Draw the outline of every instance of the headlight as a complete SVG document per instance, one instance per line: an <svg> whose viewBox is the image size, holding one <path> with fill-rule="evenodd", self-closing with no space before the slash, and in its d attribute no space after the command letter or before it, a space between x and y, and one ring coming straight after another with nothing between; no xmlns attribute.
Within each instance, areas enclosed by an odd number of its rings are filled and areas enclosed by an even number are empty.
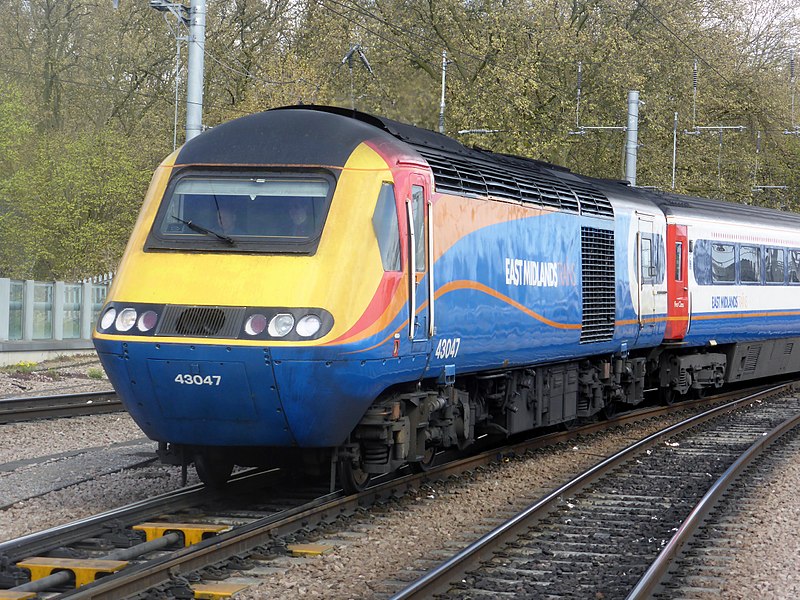
<svg viewBox="0 0 800 600"><path fill-rule="evenodd" d="M104 330L108 330L114 323L117 314L115 308L109 308L103 315L100 322L100 328Z"/></svg>
<svg viewBox="0 0 800 600"><path fill-rule="evenodd" d="M143 332L147 332L153 329L157 323L158 317L157 312L150 310L148 310L141 315L137 323L137 327L139 331Z"/></svg>
<svg viewBox="0 0 800 600"><path fill-rule="evenodd" d="M321 329L321 319L316 315L310 314L303 317L298 321L296 329L298 335L302 337L310 337L316 334Z"/></svg>
<svg viewBox="0 0 800 600"><path fill-rule="evenodd" d="M265 315L261 314L254 314L249 317L246 322L244 327L246 334L253 336L261 334L265 329L267 325L267 319Z"/></svg>
<svg viewBox="0 0 800 600"><path fill-rule="evenodd" d="M116 329L121 332L125 332L130 330L136 322L137 316L136 310L132 308L125 308L118 315L115 322Z"/></svg>
<svg viewBox="0 0 800 600"><path fill-rule="evenodd" d="M269 323L268 330L269 335L273 337L284 337L291 331L294 325L294 318L291 314L285 313L281 313L273 317Z"/></svg>

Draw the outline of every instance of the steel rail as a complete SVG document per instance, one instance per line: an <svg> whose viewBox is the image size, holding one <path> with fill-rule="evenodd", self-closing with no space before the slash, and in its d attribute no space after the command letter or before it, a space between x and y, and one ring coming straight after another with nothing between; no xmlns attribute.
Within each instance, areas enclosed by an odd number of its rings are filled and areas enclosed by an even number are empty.
<svg viewBox="0 0 800 600"><path fill-rule="evenodd" d="M7 398L0 399L0 424L50 418L118 412L124 410L123 406L116 393L112 391L99 391L56 395Z"/></svg>
<svg viewBox="0 0 800 600"><path fill-rule="evenodd" d="M604 421L593 423L564 432L555 432L500 448L493 448L472 456L432 468L426 473L401 477L385 483L376 482L375 486L338 508L333 505L342 494L333 494L330 506L317 503L316 509L308 505L294 510L307 520L303 523L319 522L329 518L329 510L347 512L370 502L369 497L378 499L400 494L423 483L461 473L496 461L498 456L518 454L600 431L614 425L620 426L721 401L731 394L686 402L667 407L653 407L641 409ZM98 534L106 529L109 520L115 520L124 525L150 517L154 511L167 512L196 505L208 493L201 484L171 492L110 511L0 544L0 555L16 560L48 551L54 547L67 545ZM290 513L278 513L287 520L283 523L262 522L267 538L296 530L297 516L293 519ZM180 565L179 559L177 565L169 565L174 570L162 578L153 577L151 587L166 582L173 573L185 573L200 567ZM203 559L201 567L221 561L243 550L242 544L237 544L236 549L208 560ZM95 594L104 594L102 589L96 591L86 588L88 595L75 597L112 597L120 591L115 589L105 596ZM249 472L241 474L233 480L265 475ZM122 573L104 579L104 583L109 587ZM193 553L195 546L185 550L181 556ZM250 542L243 545L252 548L261 542ZM221 540L218 536L213 539L214 545ZM232 537L239 529L226 535ZM125 570L123 574L131 572L132 567ZM267 519L275 519L277 515L271 515ZM149 586L138 586L139 591Z"/></svg>
<svg viewBox="0 0 800 600"><path fill-rule="evenodd" d="M447 590L459 574L469 571L492 556L496 548L513 539L523 528L527 528L532 521L543 516L563 496L574 495L638 453L656 444L663 438L667 438L764 397L792 388L792 384L781 384L713 408L679 422L632 444L621 451L605 459L569 482L548 494L470 545L399 592L392 596L390 600L405 600L430 598Z"/></svg>
<svg viewBox="0 0 800 600"><path fill-rule="evenodd" d="M319 523L333 521L341 515L350 514L362 506L381 499L400 495L428 481L445 478L453 474L459 474L496 461L498 456L519 453L596 432L612 425L621 425L720 400L710 398L667 407L650 408L565 432L554 433L521 442L498 449L494 448L473 456L435 467L425 473L402 476L384 483L380 483L357 495L344 497L341 491L321 497L305 505L266 517L150 562L131 566L122 571L58 596L65 599L115 600L122 597L127 597L166 583L173 577L216 564L255 547L272 541L275 537L296 531L299 522L304 527L311 527ZM730 410L766 393L762 392L703 413L708 419L724 410ZM781 388L768 388L772 392Z"/></svg>
<svg viewBox="0 0 800 600"><path fill-rule="evenodd" d="M683 548L692 538L705 519L715 507L722 494L730 488L745 469L771 445L800 424L800 414L787 420L751 445L722 475L712 486L691 512L633 589L625 600L644 600L651 597L666 575L668 570Z"/></svg>
<svg viewBox="0 0 800 600"><path fill-rule="evenodd" d="M175 490L150 498L75 521L0 543L0 557L8 558L12 563L26 557L45 553L56 547L64 546L99 535L108 529L109 523L116 522L123 526L151 518L156 514L176 511L197 505L200 501L209 498L209 491L203 484L198 484ZM230 485L235 486L251 485L253 479L273 476L277 471L265 472L246 471L234 476Z"/></svg>

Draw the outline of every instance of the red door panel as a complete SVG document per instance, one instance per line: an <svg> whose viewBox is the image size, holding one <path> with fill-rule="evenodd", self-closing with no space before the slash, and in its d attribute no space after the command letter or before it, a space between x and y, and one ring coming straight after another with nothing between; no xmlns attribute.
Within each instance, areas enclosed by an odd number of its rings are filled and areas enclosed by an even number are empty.
<svg viewBox="0 0 800 600"><path fill-rule="evenodd" d="M667 321L665 335L665 340L674 341L679 341L683 339L687 331L689 319L688 274L688 250L687 227L683 225L667 224L667 274L668 294Z"/></svg>

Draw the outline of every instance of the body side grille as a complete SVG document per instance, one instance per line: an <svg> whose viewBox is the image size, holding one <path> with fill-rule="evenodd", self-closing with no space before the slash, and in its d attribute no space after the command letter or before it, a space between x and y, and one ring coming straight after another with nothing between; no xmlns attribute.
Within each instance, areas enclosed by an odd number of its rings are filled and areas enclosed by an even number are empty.
<svg viewBox="0 0 800 600"><path fill-rule="evenodd" d="M615 293L616 285L614 251L614 231L582 227L581 232L582 276L582 322L580 343L607 341L613 339L616 314L616 304Z"/></svg>
<svg viewBox="0 0 800 600"><path fill-rule="evenodd" d="M613 209L607 197L589 184L568 182L535 167L525 168L520 164L505 162L499 164L466 156L454 156L433 151L429 148L414 147L426 159L433 172L436 191L469 196L486 196L523 202L568 212L613 218Z"/></svg>

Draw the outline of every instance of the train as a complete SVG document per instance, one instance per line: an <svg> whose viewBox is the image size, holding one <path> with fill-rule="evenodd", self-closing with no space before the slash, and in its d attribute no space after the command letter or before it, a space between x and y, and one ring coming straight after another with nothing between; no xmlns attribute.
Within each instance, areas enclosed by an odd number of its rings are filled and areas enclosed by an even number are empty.
<svg viewBox="0 0 800 600"><path fill-rule="evenodd" d="M484 436L510 436L636 406L652 391L666 404L728 384L800 370L800 216L792 213L633 187L626 182L587 177L541 161L469 147L443 134L354 110L322 106L292 106L253 114L218 125L185 143L157 168L92 336L98 356L128 412L169 464L193 465L207 485L224 485L235 466L283 465L293 469L329 469L348 493L365 488L371 478L404 467L427 470L440 450L467 448Z"/></svg>

